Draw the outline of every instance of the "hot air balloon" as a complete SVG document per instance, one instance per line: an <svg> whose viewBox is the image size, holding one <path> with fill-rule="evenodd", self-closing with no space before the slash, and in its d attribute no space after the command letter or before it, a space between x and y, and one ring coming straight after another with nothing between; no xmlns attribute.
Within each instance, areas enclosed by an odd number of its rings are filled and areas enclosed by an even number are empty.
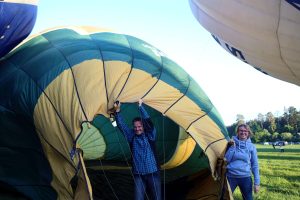
<svg viewBox="0 0 300 200"><path fill-rule="evenodd" d="M298 85L300 85L300 37L299 33L300 29L300 6L299 1L287 0L282 1L278 0L264 1L257 0L251 1L239 1L231 0L227 1L215 0L189 0L191 9L194 15L201 25L211 33L216 41L227 51L244 62L249 64L264 73L282 80Z"/></svg>
<svg viewBox="0 0 300 200"><path fill-rule="evenodd" d="M33 28L36 20L37 12L37 0L0 0L0 20L1 18L0 25L0 58L7 54L11 50L16 46L24 39L29 35Z"/></svg>
<svg viewBox="0 0 300 200"><path fill-rule="evenodd" d="M185 71L158 49L135 37L89 27L67 27L46 31L29 39L0 61L0 106L0 137L5 139L0 139L0 183L7 195L17 194L32 199L131 199L134 185L130 168L130 149L125 139L113 122L114 118L110 114L110 110L116 101L122 102L122 114L128 122L134 117L139 115L136 103L139 98L143 100L157 130L158 134L157 146L165 197L169 199L205 198L213 200L225 194L229 199L231 194L226 190L227 181L224 175L224 164L222 160L227 144L228 136L227 131L219 114L201 88Z"/></svg>

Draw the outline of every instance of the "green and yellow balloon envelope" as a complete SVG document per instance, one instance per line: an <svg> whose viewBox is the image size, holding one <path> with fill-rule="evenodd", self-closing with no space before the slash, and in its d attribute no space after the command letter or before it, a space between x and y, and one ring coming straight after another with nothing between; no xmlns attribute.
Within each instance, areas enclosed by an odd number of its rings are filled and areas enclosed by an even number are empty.
<svg viewBox="0 0 300 200"><path fill-rule="evenodd" d="M162 172L163 183L167 197L196 198L211 195L212 199L221 194L224 177L216 170L217 160L223 157L228 137L226 129L217 111L200 87L185 71L156 48L145 42L132 36L84 27L67 27L48 31L33 37L2 59L0 65L0 88L2 94L0 100L1 136L7 139L0 144L9 151L0 151L0 173L5 170L12 173L0 174L0 182L23 195L33 199L41 199L45 198L50 199L79 199L86 198L93 192L93 198L110 198L108 194L125 198L131 198L133 185L130 170L130 153L129 146L120 132L110 121L109 110L117 100L122 102L122 112L129 125L132 118L139 115L136 102L142 97L158 131L157 150ZM21 167L24 171L13 174ZM75 150L81 148L82 154ZM180 189L171 189L180 185Z"/></svg>

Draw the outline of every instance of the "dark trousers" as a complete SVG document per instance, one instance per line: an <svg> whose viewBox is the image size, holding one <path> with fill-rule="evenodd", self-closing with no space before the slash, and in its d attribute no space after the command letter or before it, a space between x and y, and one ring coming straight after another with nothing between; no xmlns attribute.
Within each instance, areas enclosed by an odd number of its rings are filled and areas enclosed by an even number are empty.
<svg viewBox="0 0 300 200"><path fill-rule="evenodd" d="M242 194L244 200L253 200L252 190L253 188L252 184L252 180L251 177L239 178L227 177L228 180L231 188L232 192L233 193L237 186L239 187Z"/></svg>
<svg viewBox="0 0 300 200"><path fill-rule="evenodd" d="M144 175L134 174L135 188L135 200L144 200L145 195L146 193L146 199L153 200L161 200L161 188L160 171ZM147 193L145 192L148 191Z"/></svg>

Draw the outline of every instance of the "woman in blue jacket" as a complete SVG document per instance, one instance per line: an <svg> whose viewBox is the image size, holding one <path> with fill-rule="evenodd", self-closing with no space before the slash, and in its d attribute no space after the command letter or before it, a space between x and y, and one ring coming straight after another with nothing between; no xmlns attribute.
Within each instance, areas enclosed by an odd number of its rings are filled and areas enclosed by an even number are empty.
<svg viewBox="0 0 300 200"><path fill-rule="evenodd" d="M253 200L252 192L253 186L251 175L251 170L254 176L254 191L256 194L259 190L260 181L258 160L256 147L254 145L251 141L250 137L252 133L251 132L250 127L246 124L240 124L237 128L237 136L234 136L233 139L229 143L230 146L228 150L225 155L225 157L228 163L227 166L227 178L229 182L232 192L232 194L238 185L242 194L244 200Z"/></svg>

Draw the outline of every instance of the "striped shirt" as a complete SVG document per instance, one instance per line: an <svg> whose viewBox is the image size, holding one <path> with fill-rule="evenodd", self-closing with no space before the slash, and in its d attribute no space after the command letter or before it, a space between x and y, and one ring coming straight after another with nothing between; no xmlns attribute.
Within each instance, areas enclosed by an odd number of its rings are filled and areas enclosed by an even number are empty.
<svg viewBox="0 0 300 200"><path fill-rule="evenodd" d="M154 143L156 138L156 130L152 124L152 122L150 127L146 129L144 124L144 132L140 135L135 134L134 130L129 128L123 119L122 115L120 113L116 113L116 121L119 128L120 129L130 145L132 154L133 166L132 166L134 174L140 174L142 175L157 172L158 168L154 153L151 147L150 143ZM143 106L138 106L141 114L142 122L146 122L150 120L150 117L146 111Z"/></svg>

